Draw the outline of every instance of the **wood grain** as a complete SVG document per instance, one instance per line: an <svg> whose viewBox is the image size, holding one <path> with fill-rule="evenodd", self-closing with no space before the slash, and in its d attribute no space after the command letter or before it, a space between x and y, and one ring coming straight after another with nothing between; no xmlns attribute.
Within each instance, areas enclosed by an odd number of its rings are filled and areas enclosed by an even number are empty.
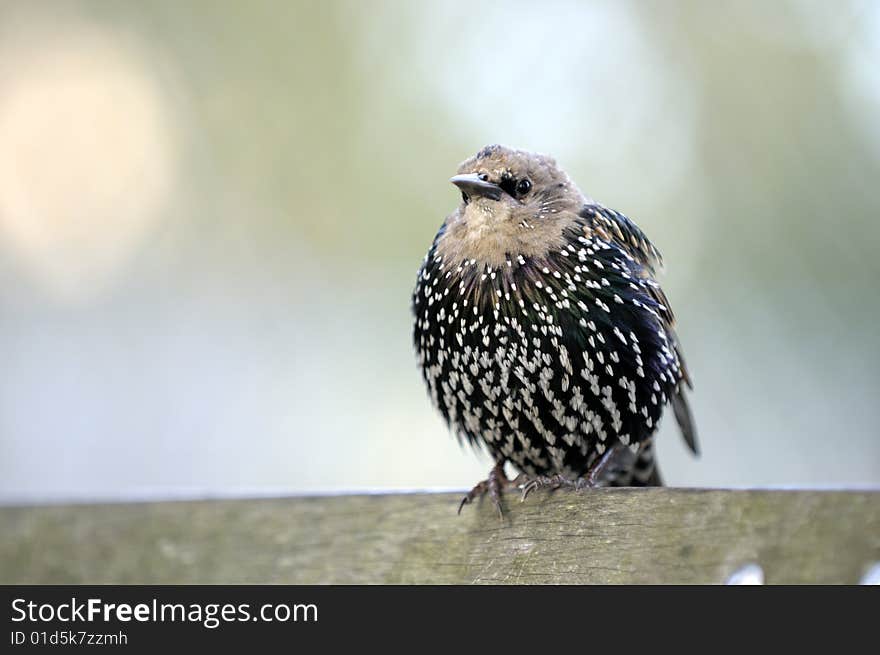
<svg viewBox="0 0 880 655"><path fill-rule="evenodd" d="M880 492L707 490L662 488L537 492L524 503L508 494L506 519L501 521L488 502L466 507L457 517L458 494L399 494L0 508L0 583L692 583L720 583L744 563L757 562L764 568L767 583L856 583L871 562L880 560Z"/></svg>

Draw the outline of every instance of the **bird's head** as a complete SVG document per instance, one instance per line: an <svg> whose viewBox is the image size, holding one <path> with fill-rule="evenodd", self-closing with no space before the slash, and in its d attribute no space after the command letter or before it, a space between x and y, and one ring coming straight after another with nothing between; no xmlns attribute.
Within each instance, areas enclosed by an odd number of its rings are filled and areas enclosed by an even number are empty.
<svg viewBox="0 0 880 655"><path fill-rule="evenodd" d="M473 259L482 264L498 266L513 256L544 256L550 249L563 246L563 230L575 220L586 201L582 193L551 157L491 144L460 165L457 174L449 180L461 190L461 204L447 220L447 228L437 248L446 261Z"/></svg>

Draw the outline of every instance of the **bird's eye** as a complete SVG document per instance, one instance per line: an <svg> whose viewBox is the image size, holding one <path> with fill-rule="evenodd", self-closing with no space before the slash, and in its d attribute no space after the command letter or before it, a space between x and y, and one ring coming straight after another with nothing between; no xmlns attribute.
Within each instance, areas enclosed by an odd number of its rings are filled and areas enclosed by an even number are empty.
<svg viewBox="0 0 880 655"><path fill-rule="evenodd" d="M532 184L529 179L523 177L518 183L516 187L516 192L518 196L523 196L527 194L532 188Z"/></svg>
<svg viewBox="0 0 880 655"><path fill-rule="evenodd" d="M489 180L489 176L487 173L483 172L478 175L478 176L480 180L484 182L488 182Z"/></svg>

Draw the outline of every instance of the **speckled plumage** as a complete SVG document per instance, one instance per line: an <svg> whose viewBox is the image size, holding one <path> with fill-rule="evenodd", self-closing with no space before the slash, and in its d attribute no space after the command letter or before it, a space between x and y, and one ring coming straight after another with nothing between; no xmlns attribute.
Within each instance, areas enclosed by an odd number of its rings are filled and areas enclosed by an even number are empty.
<svg viewBox="0 0 880 655"><path fill-rule="evenodd" d="M431 398L455 434L472 444L485 446L497 462L509 462L529 477L559 475L572 480L584 475L610 447L626 455L617 462L617 475L605 481L618 484L659 484L650 443L666 404L672 401L686 440L696 451L694 430L682 387L691 383L681 356L668 301L654 278L661 256L638 227L626 217L585 197L551 158L492 145L461 165L459 173L483 176L478 188L464 185L463 203L442 225L419 271L413 298L415 351ZM507 191L497 199L480 197L492 183ZM516 184L529 178L531 190L520 196Z"/></svg>

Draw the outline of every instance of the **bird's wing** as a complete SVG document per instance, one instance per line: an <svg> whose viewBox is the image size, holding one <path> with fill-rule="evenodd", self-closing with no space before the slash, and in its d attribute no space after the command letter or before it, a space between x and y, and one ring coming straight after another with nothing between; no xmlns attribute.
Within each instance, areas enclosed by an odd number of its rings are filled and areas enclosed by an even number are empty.
<svg viewBox="0 0 880 655"><path fill-rule="evenodd" d="M582 209L579 215L588 220L592 228L602 239L620 246L634 257L653 276L663 265L662 255L637 225L624 215L613 210L597 204L588 204Z"/></svg>
<svg viewBox="0 0 880 655"><path fill-rule="evenodd" d="M679 386L678 391L670 396L675 416L681 430L683 438L694 455L699 455L699 450L695 424L685 392L685 386L689 389L693 388L692 380L684 358L682 348L675 329L676 320L668 300L663 290L656 282L652 281L650 288L651 295L657 304L656 308L669 341L672 345L678 362L682 380L684 384Z"/></svg>
<svg viewBox="0 0 880 655"><path fill-rule="evenodd" d="M597 204L588 204L581 210L580 216L588 221L590 228L597 233L599 237L622 248L642 269L642 277L648 282L650 295L656 304L656 309L668 338L673 345L675 354L678 359L684 385L680 385L677 393L673 394L671 399L675 416L682 432L683 439L694 454L699 454L695 423L685 393L685 384L688 389L692 389L692 381L683 356L681 345L675 330L676 320L670 304L663 290L653 278L657 271L663 267L662 255L637 225L624 215L616 211Z"/></svg>

